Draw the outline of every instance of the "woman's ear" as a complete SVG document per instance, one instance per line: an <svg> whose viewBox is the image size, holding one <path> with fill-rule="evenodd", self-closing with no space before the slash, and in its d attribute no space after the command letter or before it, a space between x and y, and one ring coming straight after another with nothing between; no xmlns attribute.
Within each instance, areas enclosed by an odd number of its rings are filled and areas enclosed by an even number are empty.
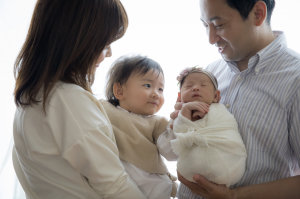
<svg viewBox="0 0 300 199"><path fill-rule="evenodd" d="M126 98L125 97L123 91L122 85L118 82L114 84L113 87L113 91L114 95L118 100L122 100Z"/></svg>
<svg viewBox="0 0 300 199"><path fill-rule="evenodd" d="M221 100L220 92L221 91L217 90L216 89L215 94L213 102L215 103L219 103L220 99Z"/></svg>

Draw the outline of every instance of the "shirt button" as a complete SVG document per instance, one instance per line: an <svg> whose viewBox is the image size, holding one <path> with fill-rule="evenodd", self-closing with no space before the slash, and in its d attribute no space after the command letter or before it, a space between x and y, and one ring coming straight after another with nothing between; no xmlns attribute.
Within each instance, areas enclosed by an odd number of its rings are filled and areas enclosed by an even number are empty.
<svg viewBox="0 0 300 199"><path fill-rule="evenodd" d="M238 82L241 78L239 75L237 78Z"/></svg>
<svg viewBox="0 0 300 199"><path fill-rule="evenodd" d="M226 108L230 108L230 104L226 104Z"/></svg>
<svg viewBox="0 0 300 199"><path fill-rule="evenodd" d="M259 69L255 69L255 74L258 74L259 73Z"/></svg>

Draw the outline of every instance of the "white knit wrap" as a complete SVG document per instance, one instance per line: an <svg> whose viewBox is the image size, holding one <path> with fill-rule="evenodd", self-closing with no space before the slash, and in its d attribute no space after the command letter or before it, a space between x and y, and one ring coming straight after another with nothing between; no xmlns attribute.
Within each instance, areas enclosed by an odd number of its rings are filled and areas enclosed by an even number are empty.
<svg viewBox="0 0 300 199"><path fill-rule="evenodd" d="M180 114L174 122L174 126L173 128L177 139L171 141L173 150L179 157L177 163L177 169L180 174L188 180L194 182L193 177L196 174L200 174L210 181L219 184L224 184L228 187L238 182L244 174L247 156L245 146L239 133L237 123L233 115L229 113L223 104L215 103L210 105L209 112L201 119L194 122L191 121Z"/></svg>

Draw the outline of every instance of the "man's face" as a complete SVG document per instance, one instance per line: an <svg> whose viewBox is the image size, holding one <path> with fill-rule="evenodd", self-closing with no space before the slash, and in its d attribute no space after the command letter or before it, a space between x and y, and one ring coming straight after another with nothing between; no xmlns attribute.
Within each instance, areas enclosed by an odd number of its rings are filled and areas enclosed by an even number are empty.
<svg viewBox="0 0 300 199"><path fill-rule="evenodd" d="M228 6L226 0L200 0L201 20L206 29L207 34L209 38L209 42L217 47L219 52L226 61L237 61L235 62L243 61L247 59L250 59L253 55L255 39L255 31L252 18L250 17L252 13L249 14L249 18L244 21L238 11Z"/></svg>

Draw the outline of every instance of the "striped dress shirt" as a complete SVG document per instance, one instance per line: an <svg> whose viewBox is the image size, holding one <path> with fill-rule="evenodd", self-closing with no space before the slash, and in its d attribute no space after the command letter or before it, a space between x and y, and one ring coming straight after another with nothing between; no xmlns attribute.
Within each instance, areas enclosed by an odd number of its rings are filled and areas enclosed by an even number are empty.
<svg viewBox="0 0 300 199"><path fill-rule="evenodd" d="M239 131L245 144L247 151L247 155L246 170L242 179L232 188L250 185L268 182L297 175L300 175L299 162L300 164L300 55L287 47L286 37L283 32L273 31L276 38L272 43L260 51L248 61L248 68L244 71L240 72L235 62L227 62L222 59L211 64L206 68L213 73L218 80L221 93L221 101L235 117L239 126ZM180 199L200 199L201 197L194 194L184 185L180 184L177 196Z"/></svg>

